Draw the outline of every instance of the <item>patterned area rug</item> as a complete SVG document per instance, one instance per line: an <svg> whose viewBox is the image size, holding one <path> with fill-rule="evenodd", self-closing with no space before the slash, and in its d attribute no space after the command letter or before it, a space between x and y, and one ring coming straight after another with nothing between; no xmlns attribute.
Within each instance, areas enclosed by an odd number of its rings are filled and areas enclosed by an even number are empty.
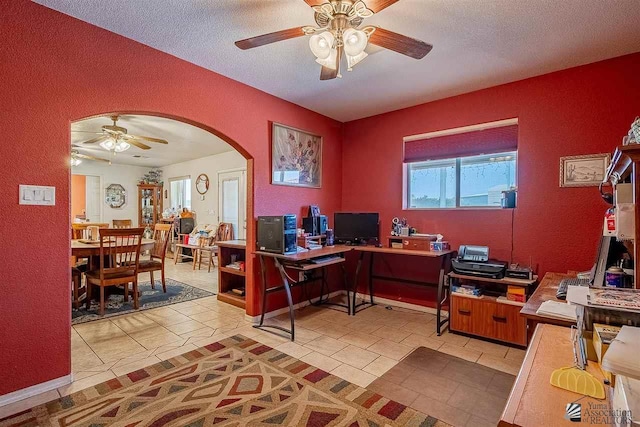
<svg viewBox="0 0 640 427"><path fill-rule="evenodd" d="M251 339L237 335L171 359L19 413L0 421L0 427L65 426L149 426L158 427L181 426L194 427L213 426L345 426L349 427L404 426L448 426L443 423L380 395L357 386Z"/></svg>
<svg viewBox="0 0 640 427"><path fill-rule="evenodd" d="M140 305L139 310L134 310L130 294L129 302L125 303L123 294L111 294L105 302L105 316L98 316L99 305L99 301L92 301L90 309L87 310L84 304L77 310L72 308L72 324L78 324L113 316L149 309L211 296L215 294L186 284L172 279L166 278L167 293L163 292L162 285L160 280L155 280L155 289L152 289L150 282L142 282L138 284L139 290L141 293L139 301Z"/></svg>

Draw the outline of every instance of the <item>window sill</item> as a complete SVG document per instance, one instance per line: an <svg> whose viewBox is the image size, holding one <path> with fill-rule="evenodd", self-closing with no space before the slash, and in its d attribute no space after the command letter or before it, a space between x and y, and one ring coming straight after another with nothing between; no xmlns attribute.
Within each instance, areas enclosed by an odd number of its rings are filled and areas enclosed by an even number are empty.
<svg viewBox="0 0 640 427"><path fill-rule="evenodd" d="M402 211L492 211L503 210L508 211L516 209L516 208L489 207L459 207L455 208L403 208Z"/></svg>

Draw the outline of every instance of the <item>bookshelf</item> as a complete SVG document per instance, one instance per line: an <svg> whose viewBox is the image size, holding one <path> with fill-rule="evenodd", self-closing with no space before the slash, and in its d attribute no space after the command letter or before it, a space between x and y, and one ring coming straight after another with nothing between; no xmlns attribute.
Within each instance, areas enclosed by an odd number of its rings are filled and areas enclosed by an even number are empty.
<svg viewBox="0 0 640 427"><path fill-rule="evenodd" d="M220 241L215 243L218 247L218 285L219 289L217 297L218 300L244 309L246 305L244 290L245 292L245 283L246 271L228 267L233 262L232 258L239 262L246 262L246 240L231 240L229 241ZM242 290L242 293L237 292Z"/></svg>

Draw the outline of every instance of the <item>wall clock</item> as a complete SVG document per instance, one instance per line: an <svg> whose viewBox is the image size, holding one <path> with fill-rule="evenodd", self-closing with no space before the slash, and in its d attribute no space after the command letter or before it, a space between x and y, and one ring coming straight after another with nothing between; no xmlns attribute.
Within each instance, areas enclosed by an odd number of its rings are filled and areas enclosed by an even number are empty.
<svg viewBox="0 0 640 427"><path fill-rule="evenodd" d="M126 192L123 186L119 184L111 184L106 188L105 193L105 201L108 206L112 208L121 208L125 204L126 200Z"/></svg>
<svg viewBox="0 0 640 427"><path fill-rule="evenodd" d="M200 174L197 178L195 183L197 192L202 195L206 193L208 191L209 185L209 179L207 175L205 174Z"/></svg>

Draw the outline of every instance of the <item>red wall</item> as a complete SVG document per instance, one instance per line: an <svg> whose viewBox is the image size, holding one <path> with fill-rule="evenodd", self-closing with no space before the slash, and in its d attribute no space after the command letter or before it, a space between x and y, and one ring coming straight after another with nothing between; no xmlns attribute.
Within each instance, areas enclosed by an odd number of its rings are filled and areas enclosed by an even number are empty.
<svg viewBox="0 0 640 427"><path fill-rule="evenodd" d="M345 124L343 144L343 184L342 209L346 211L376 211L381 213L381 234L388 235L391 219L396 216L404 217L421 232L442 233L455 249L461 244L489 245L494 258L510 260L513 228L513 260L527 265L531 256L539 274L549 271L560 272L589 269L594 260L599 233L606 205L600 200L597 188L559 188L559 158L563 156L609 152L620 143L634 118L640 114L640 80L637 73L640 68L640 54L634 54L413 107L352 122ZM458 210L402 211L402 137L411 135L499 120L514 117L519 119L518 207L514 210ZM381 283L376 286L378 295L429 305L426 301L430 296L427 290ZM389 260L389 265L379 264L399 275L403 275L408 264L402 260Z"/></svg>
<svg viewBox="0 0 640 427"><path fill-rule="evenodd" d="M0 22L0 119L5 137L0 143L0 168L3 172L3 192L0 209L5 219L0 224L0 246L5 251L0 266L0 395L69 374L70 370L70 224L70 123L81 118L115 111L148 112L190 120L216 131L254 161L254 187L248 203L255 207L254 216L289 212L301 214L301 208L312 203L319 205L329 214L338 209L341 198L341 124L335 121L171 56L26 0L4 1ZM311 131L324 137L324 161L332 170L324 169L322 189L301 189L269 185L270 120ZM18 206L18 184L55 185L57 198L55 207ZM254 277L248 277L248 314L256 314L259 300L253 291ZM248 242L255 240L254 224L249 220Z"/></svg>

